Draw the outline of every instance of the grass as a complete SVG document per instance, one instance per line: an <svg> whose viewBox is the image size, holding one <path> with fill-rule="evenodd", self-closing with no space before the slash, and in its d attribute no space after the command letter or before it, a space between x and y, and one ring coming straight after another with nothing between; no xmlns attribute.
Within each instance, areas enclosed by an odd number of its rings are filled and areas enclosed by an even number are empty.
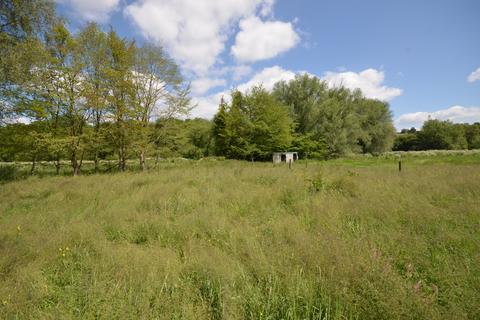
<svg viewBox="0 0 480 320"><path fill-rule="evenodd" d="M71 177L32 178L0 185L0 318L11 319L476 319L480 313L480 163L478 155L404 158L404 170L398 173L396 160L388 158L345 159L323 162L297 163L291 171L287 166L231 161L204 161L169 164L145 173L125 173Z"/></svg>

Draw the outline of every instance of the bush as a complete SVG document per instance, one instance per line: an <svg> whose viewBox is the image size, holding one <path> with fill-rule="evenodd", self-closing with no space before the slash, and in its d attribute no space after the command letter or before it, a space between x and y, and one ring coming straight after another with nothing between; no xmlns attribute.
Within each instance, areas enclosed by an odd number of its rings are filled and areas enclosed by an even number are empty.
<svg viewBox="0 0 480 320"><path fill-rule="evenodd" d="M17 171L14 165L0 165L0 182L6 182L15 180L17 176Z"/></svg>

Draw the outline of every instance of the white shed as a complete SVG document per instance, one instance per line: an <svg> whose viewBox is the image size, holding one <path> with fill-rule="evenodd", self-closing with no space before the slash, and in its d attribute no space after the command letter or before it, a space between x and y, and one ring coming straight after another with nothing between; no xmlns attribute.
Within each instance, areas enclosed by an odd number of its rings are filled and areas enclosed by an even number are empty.
<svg viewBox="0 0 480 320"><path fill-rule="evenodd" d="M296 152L275 152L277 153L273 153L273 163L279 163L283 162L287 163L296 161L297 159L298 161L298 153Z"/></svg>

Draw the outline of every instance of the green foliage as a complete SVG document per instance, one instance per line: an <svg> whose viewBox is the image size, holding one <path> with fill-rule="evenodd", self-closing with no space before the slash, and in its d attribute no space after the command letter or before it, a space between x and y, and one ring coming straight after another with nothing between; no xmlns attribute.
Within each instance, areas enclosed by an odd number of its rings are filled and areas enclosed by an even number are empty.
<svg viewBox="0 0 480 320"><path fill-rule="evenodd" d="M12 181L16 179L17 177L17 172L14 165L0 165L0 183L5 182Z"/></svg>
<svg viewBox="0 0 480 320"><path fill-rule="evenodd" d="M396 137L393 150L401 151L418 150L449 150L476 149L480 148L480 123L468 124L455 124L449 121L433 120L427 120L420 131L412 130L404 130Z"/></svg>
<svg viewBox="0 0 480 320"><path fill-rule="evenodd" d="M419 140L416 133L401 133L401 134L397 134L397 135L394 141L393 150L398 151L403 151L418 150L420 149Z"/></svg>
<svg viewBox="0 0 480 320"><path fill-rule="evenodd" d="M354 152L378 153L390 150L393 142L394 132L391 114L388 104L375 100L364 98L359 90L352 92L342 87L338 88L328 88L326 83L315 77L303 74L288 82L280 82L276 84L273 93L276 98L284 104L289 107L290 113L296 124L295 129L297 140L294 144L296 150L305 155L309 154L318 157L336 157Z"/></svg>
<svg viewBox="0 0 480 320"><path fill-rule="evenodd" d="M262 160L269 159L272 152L284 150L290 146L292 138L292 122L285 107L278 102L270 93L261 87L254 87L251 91L244 95L238 91L232 92L232 104L229 106L222 100L218 113L214 116L212 132L214 136L215 150L216 154L239 159L255 159Z"/></svg>

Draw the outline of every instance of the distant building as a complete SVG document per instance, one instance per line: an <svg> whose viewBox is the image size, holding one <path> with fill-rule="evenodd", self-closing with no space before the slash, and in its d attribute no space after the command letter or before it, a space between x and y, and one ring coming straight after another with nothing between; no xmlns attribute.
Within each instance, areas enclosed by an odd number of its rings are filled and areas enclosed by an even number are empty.
<svg viewBox="0 0 480 320"><path fill-rule="evenodd" d="M279 163L283 162L287 163L296 161L297 159L298 161L298 153L296 152L275 152L277 153L273 153L273 163Z"/></svg>

